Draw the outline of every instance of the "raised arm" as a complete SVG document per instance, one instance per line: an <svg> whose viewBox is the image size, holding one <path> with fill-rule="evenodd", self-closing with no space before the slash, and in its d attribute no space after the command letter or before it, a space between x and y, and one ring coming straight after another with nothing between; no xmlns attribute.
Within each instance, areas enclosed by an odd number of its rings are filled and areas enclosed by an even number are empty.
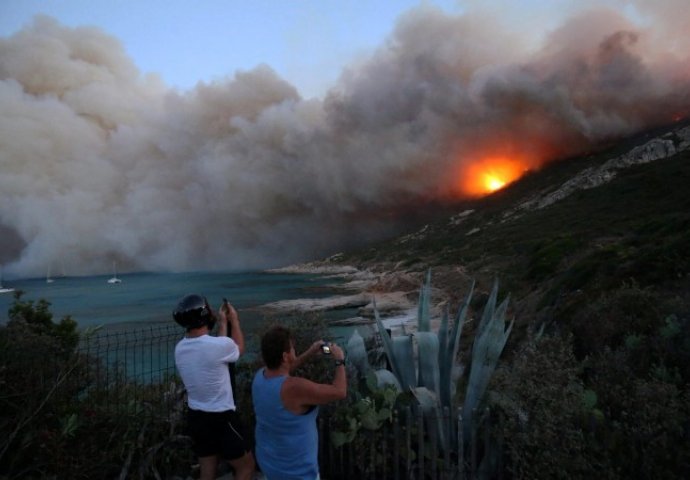
<svg viewBox="0 0 690 480"><path fill-rule="evenodd" d="M344 359L344 354L341 348L335 344L331 344L332 356L335 364L336 362L334 381L330 384L322 384L298 377L289 377L285 382L281 391L281 398L286 408L290 411L297 414L302 413L312 405L322 405L345 398L347 395L347 381L345 367L343 363ZM316 345L316 348L320 348L320 343L318 344L313 344L309 351Z"/></svg>
<svg viewBox="0 0 690 480"><path fill-rule="evenodd" d="M325 342L322 340L317 340L306 350L295 359L292 363L290 367L291 372L298 368L307 360L315 354L321 352L321 345Z"/></svg>
<svg viewBox="0 0 690 480"><path fill-rule="evenodd" d="M232 305L225 302L219 311L220 321L218 336L227 336L228 330L228 326L230 327L231 335L230 336L238 346L240 354L241 356L245 350L245 343L239 320L238 314Z"/></svg>

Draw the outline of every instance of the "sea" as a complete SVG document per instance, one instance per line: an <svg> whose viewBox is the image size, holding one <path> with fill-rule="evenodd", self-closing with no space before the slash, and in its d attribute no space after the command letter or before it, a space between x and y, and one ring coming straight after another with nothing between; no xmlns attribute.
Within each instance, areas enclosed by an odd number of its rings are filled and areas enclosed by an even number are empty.
<svg viewBox="0 0 690 480"><path fill-rule="evenodd" d="M172 310L185 294L196 293L205 296L216 311L225 297L237 309L246 343L246 350L241 361L251 361L259 356L260 334L268 323L280 322L289 326L297 317L287 314L267 314L258 307L275 301L305 298L321 298L343 293L338 287L344 283L344 278L311 274L278 273L262 271L236 272L215 272L117 274L121 283L107 283L111 275L71 277L56 277L49 284L45 278L19 279L3 282L4 287L23 291L22 300L36 302L42 299L48 301L55 322L66 316L73 318L81 330L95 329L95 334L83 335L80 350L96 355L108 365L118 365L129 379L142 383L161 383L174 368L174 345L184 336L184 330L172 321ZM352 326L330 325L330 321L358 316L355 309L341 309L321 314L329 327L323 340L334 341L344 347L356 328L365 337L374 331L367 325ZM10 321L8 311L14 301L14 293L0 293L0 326Z"/></svg>
<svg viewBox="0 0 690 480"><path fill-rule="evenodd" d="M256 307L280 300L327 297L338 293L338 286L344 282L343 278L311 274L277 273L264 271L230 272L207 272L165 273L140 273L118 274L121 283L110 284L106 281L113 275L69 277L55 277L52 283L47 283L46 278L6 280L3 286L23 291L22 299L36 301L44 299L50 302L50 309L56 322L68 315L74 319L80 328L95 327L120 329L142 327L173 322L172 311L179 300L186 294L195 293L206 296L212 307L217 309L225 297L238 310L244 334L256 333L269 319ZM12 293L2 293L0 297L0 324L6 324L9 319L8 311L14 300ZM328 321L356 316L356 312L345 310L324 313L324 318ZM340 341L351 333L352 328L334 327L330 329L334 340Z"/></svg>

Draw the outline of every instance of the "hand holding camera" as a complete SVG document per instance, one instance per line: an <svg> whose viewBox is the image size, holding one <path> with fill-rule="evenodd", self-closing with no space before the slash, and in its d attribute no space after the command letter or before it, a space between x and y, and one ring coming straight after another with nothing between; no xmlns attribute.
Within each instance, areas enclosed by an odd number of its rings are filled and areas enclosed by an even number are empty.
<svg viewBox="0 0 690 480"><path fill-rule="evenodd" d="M331 356L336 360L344 360L344 353L342 349L336 344L331 342L323 342L320 347L322 354Z"/></svg>

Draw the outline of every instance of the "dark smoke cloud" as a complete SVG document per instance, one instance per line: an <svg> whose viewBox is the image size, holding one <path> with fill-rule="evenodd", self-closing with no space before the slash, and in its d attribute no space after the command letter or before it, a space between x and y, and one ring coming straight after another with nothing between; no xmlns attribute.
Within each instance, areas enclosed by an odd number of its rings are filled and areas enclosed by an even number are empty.
<svg viewBox="0 0 690 480"><path fill-rule="evenodd" d="M690 16L680 2L669 1L662 10L653 2L639 1L638 8L647 21L641 28L613 9L581 12L547 35L541 48L533 49L519 31L499 28L489 15L478 12L453 17L426 6L403 15L388 41L367 60L349 67L324 99L303 100L297 90L265 65L183 93L168 88L154 75L142 75L117 40L95 28L67 28L44 16L14 35L0 40L0 242L6 275L43 275L48 267L74 274L105 272L116 259L121 269L172 270L219 268L259 268L325 255L343 247L382 237L404 224L411 206L456 198L463 167L489 154L520 155L530 168L689 113L690 60L685 30Z"/></svg>

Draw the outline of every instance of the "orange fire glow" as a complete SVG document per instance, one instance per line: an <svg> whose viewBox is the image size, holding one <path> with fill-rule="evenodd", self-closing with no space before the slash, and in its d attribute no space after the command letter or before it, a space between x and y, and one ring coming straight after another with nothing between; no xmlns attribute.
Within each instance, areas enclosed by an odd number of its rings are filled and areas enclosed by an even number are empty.
<svg viewBox="0 0 690 480"><path fill-rule="evenodd" d="M494 192L504 187L517 179L523 175L527 169L528 163L517 158L496 156L494 157L488 157L472 162L461 169L460 176L461 180L459 186L461 193L468 196L483 196Z"/></svg>

